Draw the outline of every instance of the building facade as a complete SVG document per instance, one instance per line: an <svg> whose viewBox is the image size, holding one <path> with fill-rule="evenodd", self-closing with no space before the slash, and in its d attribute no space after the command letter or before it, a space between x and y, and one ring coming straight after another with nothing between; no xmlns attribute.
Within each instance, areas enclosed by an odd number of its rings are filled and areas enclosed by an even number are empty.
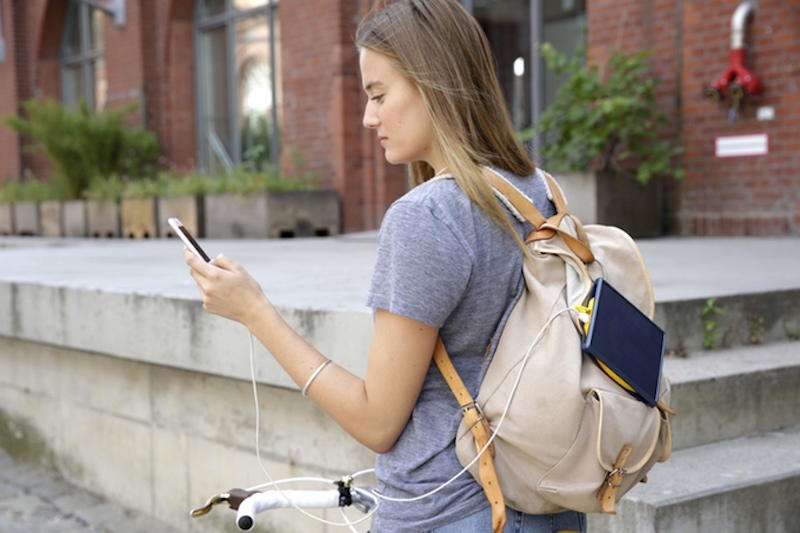
<svg viewBox="0 0 800 533"><path fill-rule="evenodd" d="M25 100L53 98L72 106L83 98L93 110L139 102L137 119L157 135L166 166L215 172L245 160L280 163L288 172L300 161L326 187L340 191L344 232L376 228L389 204L407 189L405 168L387 165L373 133L360 126L364 102L353 39L358 19L370 8L370 0L128 0L111 2L80 0L0 0L0 115L16 114ZM600 64L615 49L633 51L649 47L651 72L660 79L658 102L671 121L664 134L683 147L684 180L666 183L667 231L685 235L800 234L800 69L800 0L759 0L745 20L743 64L763 85L759 94L718 101L708 97L708 88L730 67L732 20L740 0L681 2L662 0L461 0L483 25L495 54L499 76L514 124L521 130L533 124L555 95L558 83L535 56L536 43L548 41L567 54L585 41L588 61ZM0 127L0 179L14 179L29 171L42 178L51 172L45 158L28 153L24 141L6 127ZM107 13L91 4L108 6Z"/></svg>

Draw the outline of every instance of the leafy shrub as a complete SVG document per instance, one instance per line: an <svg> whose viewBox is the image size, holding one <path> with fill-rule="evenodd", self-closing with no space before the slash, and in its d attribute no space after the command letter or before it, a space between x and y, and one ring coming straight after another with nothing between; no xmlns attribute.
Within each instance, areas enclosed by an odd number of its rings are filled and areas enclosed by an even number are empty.
<svg viewBox="0 0 800 533"><path fill-rule="evenodd" d="M57 171L53 179L72 199L80 196L93 180L121 176L131 180L153 176L155 172L155 163L159 150L155 135L141 127L126 126L126 119L138 106L134 103L120 110L106 110L97 114L92 113L84 101L74 112L53 99L42 102L30 100L23 103L24 117L12 116L5 117L5 123L20 134L31 138L38 142L34 149L42 149Z"/></svg>
<svg viewBox="0 0 800 533"><path fill-rule="evenodd" d="M31 176L29 176L22 180L8 180L0 184L0 202L6 202L4 203L31 201L36 202L66 199L68 195L57 183L39 180Z"/></svg>
<svg viewBox="0 0 800 533"><path fill-rule="evenodd" d="M648 51L627 55L621 52L614 52L605 67L606 74L602 77L597 67L584 65L581 49L573 58L567 58L546 42L540 49L550 68L558 75L567 77L554 102L543 114L537 128L545 137L542 153L549 165L579 171L594 167L599 170L612 170L624 174L634 174L629 169L632 163L637 165L635 176L644 185L655 176L683 177L683 170L672 164L672 159L682 151L666 140L659 140L660 128L666 121L665 115L656 110L654 92L656 81L646 75Z"/></svg>
<svg viewBox="0 0 800 533"><path fill-rule="evenodd" d="M85 199L92 201L119 201L122 197L126 186L126 182L116 174L105 177L99 177L92 179L87 187L82 194Z"/></svg>

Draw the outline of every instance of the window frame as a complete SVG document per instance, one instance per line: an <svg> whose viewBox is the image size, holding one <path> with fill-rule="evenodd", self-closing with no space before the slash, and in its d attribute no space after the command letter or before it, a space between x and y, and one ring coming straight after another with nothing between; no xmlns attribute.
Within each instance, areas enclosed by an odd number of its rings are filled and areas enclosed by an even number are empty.
<svg viewBox="0 0 800 533"><path fill-rule="evenodd" d="M545 75L547 68L545 61L538 53L538 48L544 37L544 31L545 21L543 0L529 0L530 18L530 28L532 57L537 58L531 61L530 69L526 69L526 76L532 76L530 86L531 114L529 118L534 125L538 123L545 109ZM543 145L543 135L536 131L532 147L535 157L537 148ZM460 0L461 4L470 14L474 14L475 0ZM586 9L584 3L583 16L586 17ZM583 35L584 42L587 37Z"/></svg>
<svg viewBox="0 0 800 533"><path fill-rule="evenodd" d="M205 73L200 43L203 32L225 27L227 73L227 102L229 117L229 128L231 132L230 146L232 153L227 154L234 165L241 164L241 136L238 119L239 99L240 99L236 66L236 26L239 21L261 15L265 17L269 28L270 83L273 99L271 108L270 133L272 141L270 145L270 164L279 164L280 144L278 117L277 80L276 71L275 15L279 4L279 0L266 0L265 5L247 9L238 9L234 7L233 0L225 0L224 12L202 17L200 11L201 0L197 0L195 7L193 28L194 42L196 101L198 160L202 169L209 170L210 156L208 146L208 133L205 121L201 121L203 105L207 90L202 82Z"/></svg>
<svg viewBox="0 0 800 533"><path fill-rule="evenodd" d="M97 8L80 0L70 0L61 37L59 57L61 101L66 104L66 89L65 78L67 69L79 67L81 75L81 96L91 110L96 111L95 106L97 99L95 92L94 71L96 63L100 60L105 61L105 35L102 48L93 48L91 41L91 29L93 11ZM68 36L73 27L78 33L80 42L78 54L66 54Z"/></svg>

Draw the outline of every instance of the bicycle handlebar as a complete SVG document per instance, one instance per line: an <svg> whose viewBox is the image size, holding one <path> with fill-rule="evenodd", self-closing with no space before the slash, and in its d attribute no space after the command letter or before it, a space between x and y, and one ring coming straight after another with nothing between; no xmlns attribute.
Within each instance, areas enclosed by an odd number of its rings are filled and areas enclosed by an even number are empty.
<svg viewBox="0 0 800 533"><path fill-rule="evenodd" d="M339 498L340 494L337 489L331 490L296 490L268 491L255 494L245 499L239 506L236 519L236 525L245 532L253 528L255 515L266 510L291 507L295 505L302 508L335 508L339 506Z"/></svg>

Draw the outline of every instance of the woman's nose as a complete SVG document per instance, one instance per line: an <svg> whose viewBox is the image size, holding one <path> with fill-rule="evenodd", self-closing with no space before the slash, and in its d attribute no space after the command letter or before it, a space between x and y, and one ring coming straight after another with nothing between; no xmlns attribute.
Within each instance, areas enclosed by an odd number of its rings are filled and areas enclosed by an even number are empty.
<svg viewBox="0 0 800 533"><path fill-rule="evenodd" d="M368 104L365 109L362 123L364 127L370 129L374 129L378 127L379 121L376 113L372 110L372 106Z"/></svg>

